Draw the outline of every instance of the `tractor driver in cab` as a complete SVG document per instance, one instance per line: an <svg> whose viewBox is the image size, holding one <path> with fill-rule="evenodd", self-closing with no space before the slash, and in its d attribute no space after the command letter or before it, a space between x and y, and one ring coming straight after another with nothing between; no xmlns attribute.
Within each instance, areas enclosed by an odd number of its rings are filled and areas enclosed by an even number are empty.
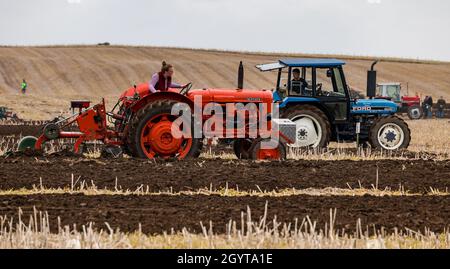
<svg viewBox="0 0 450 269"><path fill-rule="evenodd" d="M180 89L185 87L188 85L181 85L172 81L172 78L174 73L174 69L172 65L168 64L164 61L162 63L162 67L160 72L154 74L149 84L149 89L151 93L168 91L169 88L176 88Z"/></svg>
<svg viewBox="0 0 450 269"><path fill-rule="evenodd" d="M292 91L300 95L306 95L305 89L309 87L309 86L306 80L301 77L301 74L299 69L297 68L293 70L292 89Z"/></svg>

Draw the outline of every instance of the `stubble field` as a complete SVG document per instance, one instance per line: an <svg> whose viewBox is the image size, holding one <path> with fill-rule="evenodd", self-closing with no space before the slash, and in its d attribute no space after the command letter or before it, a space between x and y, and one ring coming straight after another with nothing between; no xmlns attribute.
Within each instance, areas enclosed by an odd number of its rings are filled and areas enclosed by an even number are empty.
<svg viewBox="0 0 450 269"><path fill-rule="evenodd" d="M0 123L0 155L8 155L0 158L0 248L450 248L450 122L446 120L407 121L412 131L411 147L406 151L388 153L355 148L354 144L332 144L329 149L318 152L312 151L290 152L288 162L259 162L236 160L230 147L220 146L205 149L200 159L181 161L150 161L130 158L108 159L100 157L101 145L91 145L85 155L77 156L64 151L71 143L55 143L46 156L27 156L7 153L15 148L21 137L40 134L42 123L28 124ZM48 120L65 110L70 99L89 99L95 102L104 96L111 106L122 91L133 83L149 80L150 70L157 70L163 59L176 65L177 79L182 82L193 81L196 88L209 87L235 87L237 64L243 59L246 66L246 87L251 88L273 88L274 74L262 75L251 66L280 58L306 55L283 55L160 48L120 47L79 47L0 48L0 105L7 105L25 119ZM410 92L449 97L450 69L448 63L411 61L402 59L386 59L379 65L381 82L408 82ZM349 62L345 70L354 89L365 88L366 71L373 59L339 56ZM26 96L19 95L16 88L24 76L30 82L30 91Z"/></svg>

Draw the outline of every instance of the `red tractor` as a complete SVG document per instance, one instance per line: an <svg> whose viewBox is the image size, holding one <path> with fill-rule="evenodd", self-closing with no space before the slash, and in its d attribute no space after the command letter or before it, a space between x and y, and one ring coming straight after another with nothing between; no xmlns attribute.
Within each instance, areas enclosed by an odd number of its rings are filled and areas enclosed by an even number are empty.
<svg viewBox="0 0 450 269"><path fill-rule="evenodd" d="M399 107L398 114L407 114L411 120L415 120L420 119L423 115L423 110L421 106L421 101L419 96L401 96L402 88L402 83L381 83L377 85L377 98L383 98L388 99L395 102Z"/></svg>
<svg viewBox="0 0 450 269"><path fill-rule="evenodd" d="M17 121L19 120L18 115L8 109L7 107L0 107L0 120L13 120Z"/></svg>
<svg viewBox="0 0 450 269"><path fill-rule="evenodd" d="M197 97L202 96L201 110L211 103L224 107L231 103L254 104L266 104L268 109L268 132L272 132L271 124L278 121L270 118L273 100L272 92L268 90L245 90L240 87L236 89L205 89L191 90L192 83L180 90L171 89L165 92L150 93L148 83L130 88L122 94L112 112L107 112L104 101L91 107L89 101L72 101L71 106L73 113L71 117L54 121L46 125L40 138L26 137L19 144L19 151L23 151L29 148L42 151L44 143L58 139L75 139L74 152L81 153L81 145L89 141L101 141L108 147L118 149L134 157L151 159L156 158L196 158L201 154L204 137L197 138L193 134L195 128L201 128L204 126L183 126L192 136L177 137L173 135L172 126L180 115L172 115L172 109L176 104L186 104L193 111L197 108L193 100ZM286 143L290 143L295 140L295 130L293 131L294 137L285 135L278 131L284 142L279 141L272 149L266 149L260 145L268 139L263 139L263 133L259 133L251 140L249 134L252 122L251 114L245 111L245 128L235 128L231 130L225 126L212 128L209 136L233 138L238 141L235 145L243 145L241 151L250 154L249 158L258 159L286 159ZM225 115L202 115L202 123L214 116L225 117ZM77 131L64 131L75 123L79 126ZM279 121L284 129L290 124L285 121ZM262 118L257 118L255 122L260 122ZM235 154L240 153L239 148Z"/></svg>

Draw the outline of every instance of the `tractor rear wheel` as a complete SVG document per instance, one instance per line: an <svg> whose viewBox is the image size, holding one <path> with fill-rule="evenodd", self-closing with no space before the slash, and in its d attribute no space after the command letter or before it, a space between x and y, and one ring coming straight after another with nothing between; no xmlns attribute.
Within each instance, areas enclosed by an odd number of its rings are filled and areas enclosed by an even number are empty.
<svg viewBox="0 0 450 269"><path fill-rule="evenodd" d="M423 116L423 110L421 106L415 105L409 107L407 113L410 120L418 120L422 118Z"/></svg>
<svg viewBox="0 0 450 269"><path fill-rule="evenodd" d="M288 108L282 115L283 118L287 118L296 123L297 127L296 143L287 145L293 148L302 148L306 147L319 148L323 148L327 147L330 141L331 133L331 128L329 120L323 111L316 107L311 105L299 105Z"/></svg>
<svg viewBox="0 0 450 269"><path fill-rule="evenodd" d="M411 140L411 133L409 128L405 121L395 116L386 117L380 118L375 121L370 129L369 140L372 147L376 149L391 150L389 151L395 150L404 149L408 148Z"/></svg>
<svg viewBox="0 0 450 269"><path fill-rule="evenodd" d="M170 100L161 100L149 104L136 113L131 122L127 140L128 148L134 157L151 159L158 158L165 158L163 159L174 158L182 159L191 158L196 158L200 155L203 145L202 139L193 138L193 128L191 128L192 133L190 138L183 137L179 138L174 137L172 133L172 124L179 117L171 115L172 107L178 103Z"/></svg>

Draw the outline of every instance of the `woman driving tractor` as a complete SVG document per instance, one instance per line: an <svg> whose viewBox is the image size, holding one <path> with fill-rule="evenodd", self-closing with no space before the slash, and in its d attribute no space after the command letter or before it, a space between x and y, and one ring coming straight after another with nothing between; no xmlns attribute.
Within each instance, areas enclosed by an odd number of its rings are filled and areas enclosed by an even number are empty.
<svg viewBox="0 0 450 269"><path fill-rule="evenodd" d="M172 65L168 64L164 61L162 63L162 67L160 72L154 74L149 84L149 89L151 93L154 93L159 91L162 92L168 91L169 88L178 88L178 89L187 87L188 83L187 85L181 85L177 83L172 82L172 78L174 73L174 69Z"/></svg>

